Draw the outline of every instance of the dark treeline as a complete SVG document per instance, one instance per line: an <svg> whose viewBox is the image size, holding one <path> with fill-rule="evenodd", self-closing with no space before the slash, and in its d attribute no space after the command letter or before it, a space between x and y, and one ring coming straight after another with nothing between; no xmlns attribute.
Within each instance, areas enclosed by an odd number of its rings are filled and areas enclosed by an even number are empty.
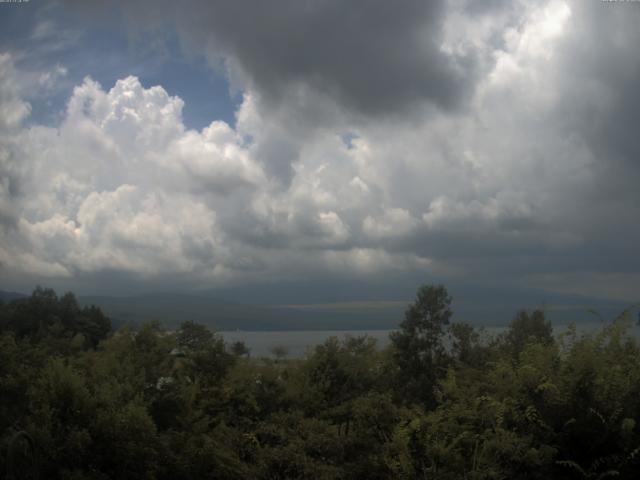
<svg viewBox="0 0 640 480"><path fill-rule="evenodd" d="M12 478L87 479L549 479L637 478L640 462L640 353L629 315L622 315L595 332L579 333L573 328L556 333L541 311L518 313L505 333L490 338L466 323L450 323L450 297L442 286L422 286L386 350L379 349L371 338L330 338L301 359L251 358L243 344L226 345L222 338L201 325L187 321L175 332L166 332L157 322L113 332L109 321L98 308L80 308L72 293L59 297L51 290L37 288L31 296L0 305L0 474Z"/></svg>

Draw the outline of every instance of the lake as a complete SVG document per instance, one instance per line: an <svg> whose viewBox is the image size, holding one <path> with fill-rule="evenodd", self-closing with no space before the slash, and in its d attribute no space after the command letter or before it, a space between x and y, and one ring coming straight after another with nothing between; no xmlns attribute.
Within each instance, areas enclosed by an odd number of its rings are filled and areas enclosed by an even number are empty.
<svg viewBox="0 0 640 480"><path fill-rule="evenodd" d="M341 339L348 335L355 337L366 335L376 339L379 348L385 348L389 343L389 333L393 330L332 330L310 331L223 331L219 332L227 342L243 341L249 349L252 357L273 356L271 349L275 347L284 347L287 351L287 357L303 357L307 351L317 345L321 344L330 337L335 336ZM597 330L602 327L603 323L593 322L577 324L579 331L585 332ZM494 335L504 331L506 327L485 327L483 332L487 335ZM554 333L559 334L566 330L567 325L554 325ZM632 331L635 336L640 337L640 328L635 322Z"/></svg>

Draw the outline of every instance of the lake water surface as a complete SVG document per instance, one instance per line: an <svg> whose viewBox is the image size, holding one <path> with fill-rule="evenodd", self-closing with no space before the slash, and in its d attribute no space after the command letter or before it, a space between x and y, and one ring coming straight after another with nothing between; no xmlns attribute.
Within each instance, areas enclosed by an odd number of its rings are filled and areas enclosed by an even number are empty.
<svg viewBox="0 0 640 480"><path fill-rule="evenodd" d="M225 331L219 332L227 342L243 341L249 349L252 357L273 356L272 349L276 347L285 347L288 357L302 357L315 346L321 344L330 337L334 336L341 339L349 335L355 337L366 335L375 339L379 348L385 348L389 343L389 335L392 330L323 330L321 331ZM599 330L604 324L595 322L579 324L578 330L584 332ZM496 335L504 331L506 327L486 327L482 330L486 336ZM567 325L554 325L554 333L558 334L566 330ZM632 331L635 336L640 337L640 328L635 322Z"/></svg>

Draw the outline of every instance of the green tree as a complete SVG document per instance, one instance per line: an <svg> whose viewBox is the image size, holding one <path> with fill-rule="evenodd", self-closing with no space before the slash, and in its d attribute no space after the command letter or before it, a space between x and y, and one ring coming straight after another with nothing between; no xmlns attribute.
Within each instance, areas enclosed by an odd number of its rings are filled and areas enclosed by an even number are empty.
<svg viewBox="0 0 640 480"><path fill-rule="evenodd" d="M515 358L524 348L527 344L538 343L545 345L550 345L554 343L553 328L550 321L545 318L544 311L537 309L530 313L523 310L519 312L510 324L508 330L504 336L504 340L507 348Z"/></svg>
<svg viewBox="0 0 640 480"><path fill-rule="evenodd" d="M250 357L250 349L246 345L244 341L239 340L232 343L230 349L232 354L237 357Z"/></svg>
<svg viewBox="0 0 640 480"><path fill-rule="evenodd" d="M457 360L468 365L474 365L479 366L484 363L486 354L485 349L480 341L480 334L473 326L465 322L453 323L449 326L449 333L451 344L451 352Z"/></svg>
<svg viewBox="0 0 640 480"><path fill-rule="evenodd" d="M452 299L444 286L423 285L418 291L415 302L411 304L405 314L405 319L400 325L400 330L392 333L390 337L394 350L394 359L398 368L399 389L405 399L411 401L418 401L432 408L435 404L434 389L437 379L441 377L446 363L446 356L442 340L444 333L444 327L449 324L452 313L450 306Z"/></svg>
<svg viewBox="0 0 640 480"><path fill-rule="evenodd" d="M179 349L183 350L186 355L185 367L191 379L199 382L203 389L217 386L236 361L236 357L226 351L224 340L220 335L213 332L203 325L188 320L180 326L176 336L176 341Z"/></svg>
<svg viewBox="0 0 640 480"><path fill-rule="evenodd" d="M177 332L176 339L178 347L188 351L200 351L209 348L214 342L216 340L214 334L204 325L191 321L185 321L180 326Z"/></svg>
<svg viewBox="0 0 640 480"><path fill-rule="evenodd" d="M37 287L30 297L22 298L11 301L8 305L0 307L2 311L0 318L0 329L12 331L19 338L27 338L35 343L47 338L48 347L53 350L62 351L69 348L69 340L77 336L76 342L80 348L94 348L111 333L111 322L98 307L90 306L81 308L73 294L69 292L59 298L53 290Z"/></svg>
<svg viewBox="0 0 640 480"><path fill-rule="evenodd" d="M270 353L279 361L281 361L288 356L290 352L288 347L283 345L276 345L270 348Z"/></svg>

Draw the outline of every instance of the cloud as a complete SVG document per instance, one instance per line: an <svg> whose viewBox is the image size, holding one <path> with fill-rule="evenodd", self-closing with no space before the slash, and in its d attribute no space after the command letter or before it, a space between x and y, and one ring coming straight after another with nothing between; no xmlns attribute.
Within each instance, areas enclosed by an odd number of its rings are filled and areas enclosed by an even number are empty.
<svg viewBox="0 0 640 480"><path fill-rule="evenodd" d="M14 130L11 140L4 138L3 145L8 155L3 171L19 170L21 177L19 189L3 197L6 216L18 219L14 228L4 232L0 260L6 268L28 271L35 274L66 276L103 270L120 270L143 276L185 272L205 278L217 274L224 262L224 249L220 247L222 233L217 230L215 209L208 207L194 192L203 185L212 193L222 184L222 193L228 194L245 184L264 180L260 167L249 159L229 126L217 122L200 132L187 131L181 121L182 100L170 96L160 87L143 88L137 78L129 77L119 81L107 92L89 77L76 88L68 103L65 119L58 128L35 126Z"/></svg>
<svg viewBox="0 0 640 480"><path fill-rule="evenodd" d="M405 236L415 227L416 221L408 211L401 208L391 208L383 210L383 214L377 217L367 216L363 222L363 230L365 234L374 237L382 237Z"/></svg>
<svg viewBox="0 0 640 480"><path fill-rule="evenodd" d="M7 169L20 167L20 188L5 200L7 215L15 220L14 228L3 231L0 258L4 271L55 278L76 278L102 272L124 272L135 278L152 280L165 275L187 276L193 282L217 283L236 278L253 279L277 274L284 277L296 276L305 268L319 272L367 272L406 265L413 256L390 254L380 249L356 247L352 242L353 209L364 209L367 192L363 182L340 185L343 171L334 169L335 158L326 158L328 148L349 161L349 150L339 136L304 145L305 163L297 164L295 179L286 191L271 180L255 158L255 141L247 143L244 135L260 138L246 123L236 131L220 120L199 131L185 129L181 118L182 100L169 96L161 86L144 87L136 77L121 78L108 92L89 77L76 87L67 104L65 116L59 127L16 126L12 139L2 142L9 152ZM346 170L356 171L356 165L345 165Z"/></svg>
<svg viewBox="0 0 640 480"><path fill-rule="evenodd" d="M145 86L134 75L120 79L108 91L88 77L74 89L61 122L53 127L26 124L28 104L18 86L21 73L6 54L1 65L0 108L15 112L10 134L1 136L0 216L8 226L2 230L0 260L5 267L34 274L74 277L112 270L151 280L175 274L200 286L343 276L358 281L375 277L390 279L423 277L539 288L544 279L554 291L595 294L605 280L612 284L602 293L613 298L631 297L624 283L640 271L636 251L640 233L638 146L633 131L640 106L634 80L640 76L640 67L634 51L638 10L619 5L552 0L544 2L471 2L376 4L361 10L357 3L340 9L334 1L288 4L276 12L270 3L217 3L182 9L172 17L186 47L222 60L242 94L235 127L216 120L199 131L186 128L182 119L183 101L160 86ZM583 273L589 274L582 287L568 290L560 284ZM142 1L129 13L134 20L146 4Z"/></svg>
<svg viewBox="0 0 640 480"><path fill-rule="evenodd" d="M298 88L309 89L348 108L367 114L380 114L412 108L415 103L429 102L445 109L456 107L473 90L476 64L472 53L458 54L442 50L442 22L446 5L441 1L424 2L411 0L403 2L401 6L382 1L354 2L347 4L335 0L266 3L253 0L243 0L238 2L218 1L211 2L193 1L178 7L174 2L152 3L140 2L126 9L136 25L163 26L173 21L188 48L201 52L203 47L213 62L225 62L242 83L241 88L257 91L268 102L278 102L290 96L290 92ZM164 16L149 15L150 8L164 12Z"/></svg>
<svg viewBox="0 0 640 480"><path fill-rule="evenodd" d="M19 126L25 118L29 115L31 108L30 104L22 99L19 80L16 74L11 58L9 54L0 54L0 128L5 129L10 129Z"/></svg>

